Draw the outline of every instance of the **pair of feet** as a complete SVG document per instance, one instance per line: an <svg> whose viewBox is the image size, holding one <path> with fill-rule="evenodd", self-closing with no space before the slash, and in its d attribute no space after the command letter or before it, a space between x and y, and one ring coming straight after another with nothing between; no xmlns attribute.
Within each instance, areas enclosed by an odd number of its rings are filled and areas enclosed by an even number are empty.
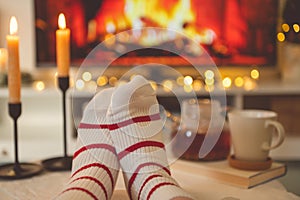
<svg viewBox="0 0 300 200"><path fill-rule="evenodd" d="M82 121L79 126L78 132L77 149L73 157L73 165L71 178L66 188L56 199L110 199L117 179L118 173L120 168L122 169L128 194L131 199L192 199L192 197L181 188L171 176L165 151L161 136L161 131L164 126L159 114L159 107L154 91L148 81L141 76L135 76L132 81L116 88L105 89L98 93L88 104L84 112Z"/></svg>

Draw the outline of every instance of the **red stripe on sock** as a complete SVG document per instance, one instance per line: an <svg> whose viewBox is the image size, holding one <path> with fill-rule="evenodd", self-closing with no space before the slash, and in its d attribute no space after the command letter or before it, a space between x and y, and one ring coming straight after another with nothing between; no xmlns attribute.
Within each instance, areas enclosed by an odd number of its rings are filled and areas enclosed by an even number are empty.
<svg viewBox="0 0 300 200"><path fill-rule="evenodd" d="M91 145L84 146L75 152L73 156L73 160L81 153L89 149L105 149L109 151L110 151L116 155L116 152L114 147L108 144L89 144Z"/></svg>
<svg viewBox="0 0 300 200"><path fill-rule="evenodd" d="M164 150L164 144L160 142L154 141L141 141L143 142L139 142L133 145L128 147L124 150L119 153L118 156L119 160L120 160L128 154L140 148L152 146L155 147L163 148Z"/></svg>
<svg viewBox="0 0 300 200"><path fill-rule="evenodd" d="M69 188L63 191L62 193L63 193L73 190L78 190L84 192L90 196L95 200L99 200L98 199L93 193L86 189L78 187L72 187L70 188Z"/></svg>
<svg viewBox="0 0 300 200"><path fill-rule="evenodd" d="M152 162L146 162L148 163L143 163L138 166L131 177L128 183L128 192L131 200L132 198L131 189L132 185L136 178L139 173L139 172L143 167L148 166L154 165L159 167L165 171L170 175L171 175L171 174L168 168L165 167L160 164Z"/></svg>
<svg viewBox="0 0 300 200"><path fill-rule="evenodd" d="M136 123L142 122L146 122L158 120L160 119L160 114L158 113L156 114L144 116L140 116L120 122L113 124L96 124L80 123L78 127L78 128L87 129L105 129L114 130L120 128Z"/></svg>
<svg viewBox="0 0 300 200"><path fill-rule="evenodd" d="M153 179L158 177L162 177L162 175L156 174L149 176L143 183L139 191L138 196L138 200L140 200L140 196L143 189L148 182Z"/></svg>
<svg viewBox="0 0 300 200"><path fill-rule="evenodd" d="M108 125L106 124L92 124L84 123L80 123L78 127L78 128L87 129L108 129Z"/></svg>
<svg viewBox="0 0 300 200"><path fill-rule="evenodd" d="M179 187L173 183L166 182L162 182L158 184L153 187L148 194L147 199L148 200L149 200L151 196L158 188L163 186L170 185L176 186Z"/></svg>
<svg viewBox="0 0 300 200"><path fill-rule="evenodd" d="M156 114L144 116L140 116L120 122L113 124L109 124L108 127L109 130L115 130L119 128L120 128L136 123L142 122L146 122L158 120L160 119L160 117L159 113Z"/></svg>
<svg viewBox="0 0 300 200"><path fill-rule="evenodd" d="M106 189L103 184L103 183L96 179L96 178L89 176L83 176L78 178L77 178L72 181L71 183L72 183L79 180L87 179L95 182L103 191L105 195L106 199L108 199L108 195Z"/></svg>
<svg viewBox="0 0 300 200"><path fill-rule="evenodd" d="M73 177L78 173L84 170L92 167L96 167L104 169L106 171L110 178L112 186L113 189L114 187L114 182L113 177L108 167L102 164L98 163L92 163L87 165L86 165L82 167L73 173L71 177Z"/></svg>

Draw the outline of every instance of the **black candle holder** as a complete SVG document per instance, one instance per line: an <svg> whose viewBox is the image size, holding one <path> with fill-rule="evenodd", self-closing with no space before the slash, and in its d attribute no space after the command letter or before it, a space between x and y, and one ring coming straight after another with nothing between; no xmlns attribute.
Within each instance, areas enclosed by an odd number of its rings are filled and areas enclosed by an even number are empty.
<svg viewBox="0 0 300 200"><path fill-rule="evenodd" d="M13 119L14 123L14 139L15 161L16 162L7 164L0 166L0 178L3 179L17 179L28 178L38 174L42 172L43 169L41 165L33 163L21 163L19 162L18 153L18 130L17 121L21 114L21 103L10 103L8 104L9 108L9 114L12 119Z"/></svg>
<svg viewBox="0 0 300 200"><path fill-rule="evenodd" d="M66 91L68 90L69 86L69 77L58 77L58 83L59 87L62 92L63 113L63 141L64 155L65 156L52 158L45 160L42 161L44 168L50 171L66 171L71 170L72 164L72 157L67 155L67 137L66 110Z"/></svg>

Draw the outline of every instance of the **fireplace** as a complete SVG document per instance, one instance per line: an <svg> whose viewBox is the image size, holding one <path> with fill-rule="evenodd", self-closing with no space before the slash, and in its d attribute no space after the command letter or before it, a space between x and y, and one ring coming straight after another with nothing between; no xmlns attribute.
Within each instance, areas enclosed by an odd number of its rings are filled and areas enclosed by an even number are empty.
<svg viewBox="0 0 300 200"><path fill-rule="evenodd" d="M133 45L130 35L139 34L139 38L134 41L134 45L142 47L146 44L147 48L137 51L127 53L123 55L111 65L128 67L133 64L143 64L149 62L157 62L171 66L188 66L187 62L179 56L168 51L156 50L161 45L170 45L174 48L183 48L182 52L188 56L193 57L196 50L192 48L186 51L188 43L183 38L174 36L160 37L164 31L143 32L140 28L147 27L168 28L184 34L203 47L213 59L217 66L275 66L277 61L276 31L278 18L278 0L272 0L150 0L35 0L36 38L37 66L41 67L50 65L54 66L55 60L55 31L57 27L57 16L61 11L66 15L67 25L72 31L71 46L72 64L78 66L93 48L106 39L120 32L127 31L132 34L116 41L98 54L107 55L102 57L108 58L111 53L120 54L115 47L119 44ZM132 29L141 30L139 33L135 33Z"/></svg>

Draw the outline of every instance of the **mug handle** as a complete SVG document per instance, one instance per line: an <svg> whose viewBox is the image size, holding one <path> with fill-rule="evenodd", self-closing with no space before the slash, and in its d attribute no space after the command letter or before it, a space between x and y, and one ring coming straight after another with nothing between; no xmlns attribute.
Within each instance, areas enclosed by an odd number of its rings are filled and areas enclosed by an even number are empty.
<svg viewBox="0 0 300 200"><path fill-rule="evenodd" d="M265 143L263 144L262 149L267 151L273 149L277 148L278 147L283 143L285 136L285 131L281 123L278 122L273 120L268 120L265 122L265 126L266 128L270 126L274 126L276 130L278 137L278 139L276 143L272 146L268 145L270 144Z"/></svg>

